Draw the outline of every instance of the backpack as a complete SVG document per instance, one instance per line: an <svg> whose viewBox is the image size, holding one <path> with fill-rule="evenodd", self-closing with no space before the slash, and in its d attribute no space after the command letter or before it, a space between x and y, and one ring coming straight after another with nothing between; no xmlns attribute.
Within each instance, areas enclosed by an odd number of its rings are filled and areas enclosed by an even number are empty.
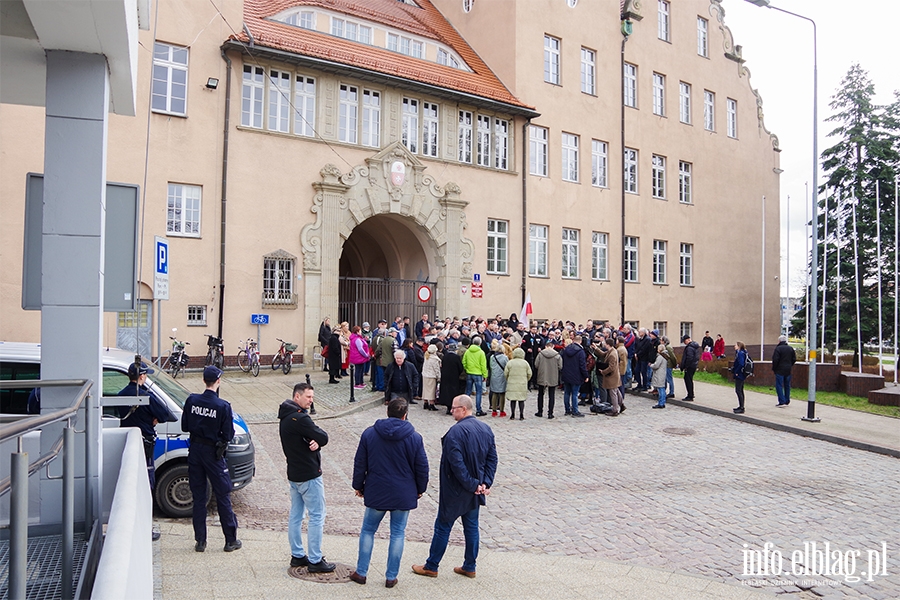
<svg viewBox="0 0 900 600"><path fill-rule="evenodd" d="M745 377L753 376L754 372L754 364L748 353L745 356L745 362L742 371Z"/></svg>
<svg viewBox="0 0 900 600"><path fill-rule="evenodd" d="M591 373L594 369L596 365L596 361L592 353L588 351L586 354L586 369L588 373Z"/></svg>

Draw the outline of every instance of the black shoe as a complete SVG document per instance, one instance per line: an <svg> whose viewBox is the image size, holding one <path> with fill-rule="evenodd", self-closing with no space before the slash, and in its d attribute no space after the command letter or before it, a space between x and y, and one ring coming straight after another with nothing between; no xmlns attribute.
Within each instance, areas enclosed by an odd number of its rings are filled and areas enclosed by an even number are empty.
<svg viewBox="0 0 900 600"><path fill-rule="evenodd" d="M313 573L329 573L333 572L336 568L335 563L326 562L324 555L323 558L317 563L310 563L308 566L308 572Z"/></svg>
<svg viewBox="0 0 900 600"><path fill-rule="evenodd" d="M661 405L657 404L653 406L650 408L657 409L664 409L665 407L665 405Z"/></svg>
<svg viewBox="0 0 900 600"><path fill-rule="evenodd" d="M483 411L479 411L475 413L476 418L477 417L480 417L487 416L487 413Z"/></svg>
<svg viewBox="0 0 900 600"><path fill-rule="evenodd" d="M407 404L414 405L420 404L415 400L410 400Z"/></svg>
<svg viewBox="0 0 900 600"><path fill-rule="evenodd" d="M242 548L242 544L241 540L237 539L233 542L226 542L224 549L225 552L231 552Z"/></svg>
<svg viewBox="0 0 900 600"><path fill-rule="evenodd" d="M733 411L734 414L744 414L745 411L744 408L740 407L736 408L734 408Z"/></svg>
<svg viewBox="0 0 900 600"><path fill-rule="evenodd" d="M586 416L583 413L579 412L573 412L572 415L572 417L576 417L577 418Z"/></svg>
<svg viewBox="0 0 900 600"><path fill-rule="evenodd" d="M195 551L198 552L204 552L208 543L205 541L197 541L195 545Z"/></svg>
<svg viewBox="0 0 900 600"><path fill-rule="evenodd" d="M543 414L541 412L538 412L534 413L535 418L536 417L541 418L543 417Z"/></svg>
<svg viewBox="0 0 900 600"><path fill-rule="evenodd" d="M618 412L624 412L626 410L626 406L620 402L620 411Z"/></svg>
<svg viewBox="0 0 900 600"><path fill-rule="evenodd" d="M296 557L292 556L291 558L290 565L292 567L306 567L310 564L307 556L300 557Z"/></svg>
<svg viewBox="0 0 900 600"><path fill-rule="evenodd" d="M550 419L554 419L554 415L550 414L549 414L547 418Z"/></svg>
<svg viewBox="0 0 900 600"><path fill-rule="evenodd" d="M524 415L522 414L520 414L519 420L524 420Z"/></svg>
<svg viewBox="0 0 900 600"><path fill-rule="evenodd" d="M327 382L330 384L339 384L340 382L334 379L331 379Z"/></svg>
<svg viewBox="0 0 900 600"><path fill-rule="evenodd" d="M682 401L689 402L695 401L693 397L686 397L682 399Z"/></svg>
<svg viewBox="0 0 900 600"><path fill-rule="evenodd" d="M152 541L156 541L159 540L161 535L160 532L156 531L152 531L151 538Z"/></svg>
<svg viewBox="0 0 900 600"><path fill-rule="evenodd" d="M675 395L673 394L668 394L666 397L666 399L671 399L675 398Z"/></svg>

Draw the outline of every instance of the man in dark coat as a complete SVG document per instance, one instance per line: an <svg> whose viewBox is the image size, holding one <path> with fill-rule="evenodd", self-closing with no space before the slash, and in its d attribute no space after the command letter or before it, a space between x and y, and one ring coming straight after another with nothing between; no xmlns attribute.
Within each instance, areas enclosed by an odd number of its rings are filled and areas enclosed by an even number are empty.
<svg viewBox="0 0 900 600"><path fill-rule="evenodd" d="M349 577L358 584L365 584L374 542L374 536L386 512L390 512L390 538L386 572L386 587L392 587L396 584L405 541L405 532L410 510L417 508L417 501L426 490L429 478L429 468L422 437L407 420L408 405L403 398L395 398L389 403L387 411L388 418L379 420L362 433L354 461L352 486L357 496L363 499L366 507L359 542L359 551L356 569Z"/></svg>
<svg viewBox="0 0 900 600"><path fill-rule="evenodd" d="M692 340L690 335L683 335L682 340L684 348L680 367L684 374L684 381L687 393L683 401L694 401L694 396L693 377L699 364L701 353L700 346Z"/></svg>
<svg viewBox="0 0 900 600"><path fill-rule="evenodd" d="M338 384L341 377L340 373L342 364L342 353L339 330L336 329L332 331L327 343L328 351L328 359L329 384Z"/></svg>
<svg viewBox="0 0 900 600"><path fill-rule="evenodd" d="M564 348L561 353L563 364L561 375L561 379L564 386L564 396L565 414L575 417L581 417L585 416L578 409L578 393L582 383L590 381L586 367L586 355L582 345L580 336L575 336L574 341Z"/></svg>
<svg viewBox="0 0 900 600"><path fill-rule="evenodd" d="M325 318L320 325L318 336L318 341L322 349L325 350L329 343L332 331L331 329L329 316ZM323 360L323 371L329 371L329 361L327 355Z"/></svg>
<svg viewBox="0 0 900 600"><path fill-rule="evenodd" d="M447 415L451 414L451 409L453 398L463 392L465 387L465 379L460 379L465 376L465 370L461 358L457 352L458 346L454 343L448 343L443 356L441 364L441 374L439 395L437 403L447 408Z"/></svg>
<svg viewBox="0 0 900 600"><path fill-rule="evenodd" d="M455 573L472 578L476 577L476 562L479 545L479 530L478 519L480 506L486 503L486 497L490 494L498 463L494 435L490 427L473 417L474 402L468 395L454 397L452 411L457 423L442 437L442 453L440 465L440 487L439 504L429 556L424 565L413 565L412 570L417 574L437 578L439 565L448 545L450 532L455 521L461 516L465 541L465 558L462 566L453 568Z"/></svg>
<svg viewBox="0 0 900 600"><path fill-rule="evenodd" d="M780 336L778 344L773 352L772 361L772 368L775 375L775 385L778 398L778 407L784 407L790 404L791 378L792 368L796 360L796 352L787 342L787 336Z"/></svg>
<svg viewBox="0 0 900 600"><path fill-rule="evenodd" d="M394 354L394 361L385 370L385 390L384 403L388 404L393 398L400 397L406 400L408 404L418 404L413 398L418 386L419 375L413 363L406 359L406 353L402 350L396 350Z"/></svg>

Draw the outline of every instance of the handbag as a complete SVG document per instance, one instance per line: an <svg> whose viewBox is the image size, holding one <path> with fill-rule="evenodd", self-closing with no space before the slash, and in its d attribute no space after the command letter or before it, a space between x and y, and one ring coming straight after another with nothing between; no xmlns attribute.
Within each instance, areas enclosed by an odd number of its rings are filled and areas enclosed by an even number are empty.
<svg viewBox="0 0 900 600"><path fill-rule="evenodd" d="M325 347L324 345L321 351L321 355L323 358L327 358L328 356L328 346L326 345Z"/></svg>

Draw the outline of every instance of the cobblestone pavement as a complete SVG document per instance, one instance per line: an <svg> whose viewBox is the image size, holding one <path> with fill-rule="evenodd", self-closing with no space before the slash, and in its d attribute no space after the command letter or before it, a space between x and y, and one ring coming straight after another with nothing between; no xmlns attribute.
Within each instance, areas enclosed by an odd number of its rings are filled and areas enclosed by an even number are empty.
<svg viewBox="0 0 900 600"><path fill-rule="evenodd" d="M493 492L481 517L481 545L496 550L576 556L676 570L729 583L755 584L770 591L803 597L900 598L900 553L896 502L900 495L899 463L896 459L676 407L662 411L650 410L653 400L629 396L627 411L617 419L592 415L582 419L563 418L560 395L556 420L534 418L535 398L527 401L525 421L484 417L495 432L500 462ZM245 378L229 373L221 393L249 418L257 452L257 476L249 486L232 495L241 528L285 530L289 507L284 462L274 418L276 405L290 395L290 386L303 376L267 375L243 384ZM379 397L369 392L359 396L361 410L333 418L347 408L348 380L337 386L319 385L315 374L319 425L329 433L330 441L322 453L328 512L326 534L357 536L364 506L350 490L353 457L361 431L384 415ZM449 416L412 406L409 419L423 436L432 469L429 490L409 519L408 540L429 542L436 511L440 438L454 422ZM811 566L817 575L801 574L806 561L798 556L796 576L791 573L791 554L814 542L820 550L827 541L832 554L830 576ZM784 557L782 575L745 573L747 551L763 551L767 542ZM887 544L886 562L870 580L869 551L880 551ZM460 527L456 527L450 543L463 543ZM404 556L404 563L420 562L425 556Z"/></svg>

